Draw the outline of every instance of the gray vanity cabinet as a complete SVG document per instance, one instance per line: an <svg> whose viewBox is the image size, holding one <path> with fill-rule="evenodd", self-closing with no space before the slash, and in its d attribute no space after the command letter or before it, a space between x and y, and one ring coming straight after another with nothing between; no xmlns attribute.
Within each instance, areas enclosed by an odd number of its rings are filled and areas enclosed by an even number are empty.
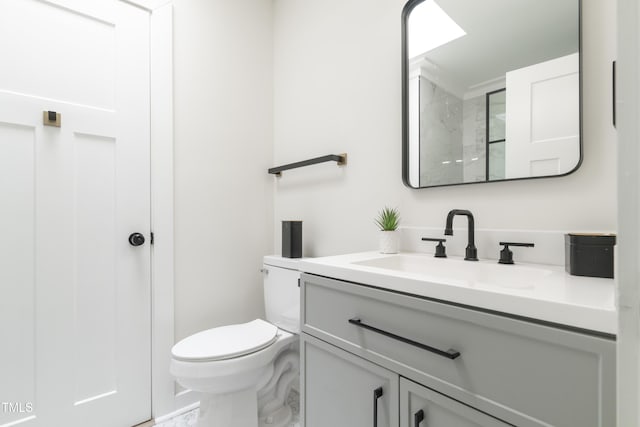
<svg viewBox="0 0 640 427"><path fill-rule="evenodd" d="M399 375L304 334L301 338L302 380L304 397L301 408L305 427L369 427L373 426L384 427L398 427L398 387Z"/></svg>
<svg viewBox="0 0 640 427"><path fill-rule="evenodd" d="M448 423L453 426L482 425L513 425L521 427L615 427L615 337L547 324L395 292L375 287L307 274L302 274L302 358L303 404L308 406L307 427L374 425L343 423L338 412L357 406L366 416L372 411L362 409L370 400L374 382L357 385L362 378L346 367L374 366L367 371L383 378L380 368L423 386L422 399L426 396L437 414L459 415L463 421L469 412L489 415L472 420L477 424ZM330 415L335 422L316 422L316 418L326 420L316 412L317 405L335 408L336 413ZM326 402L335 393L354 404L343 408ZM421 394L413 388L410 395L416 398ZM363 397L353 397L357 386ZM343 386L349 392L341 393Z"/></svg>
<svg viewBox="0 0 640 427"><path fill-rule="evenodd" d="M404 378L400 378L400 427L509 427L510 425L441 394Z"/></svg>

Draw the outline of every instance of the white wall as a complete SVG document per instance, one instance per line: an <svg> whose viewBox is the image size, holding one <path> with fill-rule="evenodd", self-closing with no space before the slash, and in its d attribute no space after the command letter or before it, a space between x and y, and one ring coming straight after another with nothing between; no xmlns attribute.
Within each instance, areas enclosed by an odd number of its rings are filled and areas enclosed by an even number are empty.
<svg viewBox="0 0 640 427"><path fill-rule="evenodd" d="M400 14L405 0L374 2L364 0L274 0L274 57L275 87L274 153L276 165L326 154L348 152L348 165L340 169L333 164L320 165L285 173L275 184L274 231L278 237L281 219L300 219L304 221L305 256L317 256L376 248L377 238L373 218L384 205L400 207L404 225L444 227L446 213L453 208L468 208L475 214L477 228L582 230L616 230L616 155L615 132L611 124L611 62L615 56L615 1L583 0L584 162L580 169L569 177L413 190L404 187L401 181L401 99ZM280 240L275 238L275 250L280 251Z"/></svg>
<svg viewBox="0 0 640 427"><path fill-rule="evenodd" d="M263 255L272 251L273 198L272 179L265 171L272 163L272 87L272 5L270 0L174 0L175 197L175 334L177 340L200 330L234 322L248 321L263 314L261 264Z"/></svg>

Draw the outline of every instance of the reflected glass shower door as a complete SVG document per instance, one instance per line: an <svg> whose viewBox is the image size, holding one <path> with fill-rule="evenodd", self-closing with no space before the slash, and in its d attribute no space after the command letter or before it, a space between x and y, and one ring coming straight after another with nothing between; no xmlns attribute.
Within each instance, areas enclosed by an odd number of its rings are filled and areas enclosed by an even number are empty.
<svg viewBox="0 0 640 427"><path fill-rule="evenodd" d="M486 94L486 108L487 112L486 135L487 146L486 167L486 176L488 181L505 179L505 155L506 141L505 137L506 131L506 89L502 89Z"/></svg>

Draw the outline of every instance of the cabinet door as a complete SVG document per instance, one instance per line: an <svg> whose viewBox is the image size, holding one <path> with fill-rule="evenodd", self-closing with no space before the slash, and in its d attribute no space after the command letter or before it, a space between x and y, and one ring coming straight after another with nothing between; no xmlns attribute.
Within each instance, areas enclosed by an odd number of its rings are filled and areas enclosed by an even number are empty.
<svg viewBox="0 0 640 427"><path fill-rule="evenodd" d="M401 377L400 382L400 427L506 427L512 426L435 391Z"/></svg>
<svg viewBox="0 0 640 427"><path fill-rule="evenodd" d="M302 415L305 427L338 427L342 426L355 427L398 427L398 403L399 375L305 334L301 334L301 356L302 360L301 379L303 391L302 396Z"/></svg>

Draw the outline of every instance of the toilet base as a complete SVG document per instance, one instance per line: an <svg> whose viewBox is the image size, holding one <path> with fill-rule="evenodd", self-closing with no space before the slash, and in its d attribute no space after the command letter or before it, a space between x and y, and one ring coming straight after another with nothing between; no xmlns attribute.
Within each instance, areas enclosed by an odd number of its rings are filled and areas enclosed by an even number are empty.
<svg viewBox="0 0 640 427"><path fill-rule="evenodd" d="M290 349L281 353L275 361L273 374L269 382L258 393L258 403L259 427L286 427L290 425L293 417L293 412L287 401L287 398L294 384L299 381L299 351L296 349Z"/></svg>
<svg viewBox="0 0 640 427"><path fill-rule="evenodd" d="M243 390L238 392L216 395L203 393L201 399L197 423L197 427L258 427L257 409L257 395L255 390Z"/></svg>
<svg viewBox="0 0 640 427"><path fill-rule="evenodd" d="M286 399L290 392L293 385L299 380L299 354L297 350L289 349L280 353L276 359L273 367L264 380L259 383L260 390L248 389L237 391L232 393L218 394L202 393L198 416L197 427L288 427L293 419L293 412Z"/></svg>
<svg viewBox="0 0 640 427"><path fill-rule="evenodd" d="M259 427L286 427L290 426L293 419L293 410L288 406L286 405L281 407L277 410L273 412L266 417L261 417L259 420Z"/></svg>

